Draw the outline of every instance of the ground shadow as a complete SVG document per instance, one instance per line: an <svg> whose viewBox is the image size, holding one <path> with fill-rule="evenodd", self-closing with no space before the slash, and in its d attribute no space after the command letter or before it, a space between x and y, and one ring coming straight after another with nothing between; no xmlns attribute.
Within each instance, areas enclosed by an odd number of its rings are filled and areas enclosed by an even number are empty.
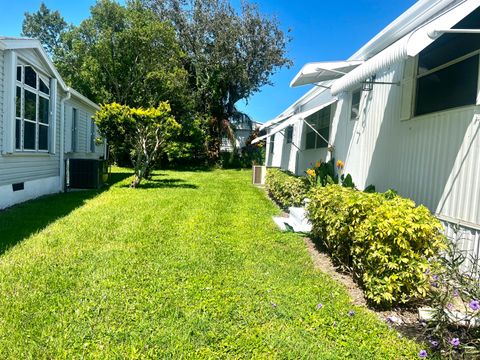
<svg viewBox="0 0 480 360"><path fill-rule="evenodd" d="M156 179L155 178L148 180L144 180L136 189L143 189L166 188L177 188L196 189L199 187L193 184L187 183L182 179L174 178L160 179ZM122 185L122 187L128 187L131 185L127 184L126 185ZM153 176L155 177L158 175L156 174Z"/></svg>
<svg viewBox="0 0 480 360"><path fill-rule="evenodd" d="M110 177L107 185L99 189L74 191L46 196L16 205L0 211L0 255L10 248L14 246L31 235L40 231L50 224L63 217L64 217L77 208L82 206L86 201L95 197L106 190L111 186L132 175L128 173L113 173Z"/></svg>

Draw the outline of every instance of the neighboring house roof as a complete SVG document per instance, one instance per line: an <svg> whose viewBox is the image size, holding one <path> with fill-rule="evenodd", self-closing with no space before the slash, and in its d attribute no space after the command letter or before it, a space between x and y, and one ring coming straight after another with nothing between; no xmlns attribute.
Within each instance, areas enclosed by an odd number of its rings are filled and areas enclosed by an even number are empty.
<svg viewBox="0 0 480 360"><path fill-rule="evenodd" d="M67 86L55 67L53 63L41 44L39 40L35 39L19 37L10 37L0 36L0 50L32 49L43 59L48 68L52 74L58 81L58 82L64 91L69 92L78 99L83 102L93 107L98 110L100 109L98 105L77 91Z"/></svg>

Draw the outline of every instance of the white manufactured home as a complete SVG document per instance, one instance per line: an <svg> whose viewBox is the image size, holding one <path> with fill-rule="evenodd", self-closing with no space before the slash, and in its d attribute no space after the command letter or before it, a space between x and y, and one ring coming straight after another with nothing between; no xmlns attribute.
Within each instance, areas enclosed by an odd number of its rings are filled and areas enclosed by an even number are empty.
<svg viewBox="0 0 480 360"><path fill-rule="evenodd" d="M43 195L59 192L65 189L67 159L101 159L105 157L105 143L98 144L96 127L91 117L100 107L74 90L67 87L42 47L39 41L31 39L0 37L0 128L0 209Z"/></svg>
<svg viewBox="0 0 480 360"><path fill-rule="evenodd" d="M266 165L285 169L301 175L316 161L327 161L332 158L343 160L345 164L344 172L351 174L356 185L360 190L372 183L379 192L391 188L427 207L445 224L447 234L453 236L453 225L460 225L460 246L472 254L480 255L480 83L479 79L480 55L480 0L420 0L345 61L307 63L292 81L292 87L311 83L316 86L274 119L262 125L267 131Z"/></svg>

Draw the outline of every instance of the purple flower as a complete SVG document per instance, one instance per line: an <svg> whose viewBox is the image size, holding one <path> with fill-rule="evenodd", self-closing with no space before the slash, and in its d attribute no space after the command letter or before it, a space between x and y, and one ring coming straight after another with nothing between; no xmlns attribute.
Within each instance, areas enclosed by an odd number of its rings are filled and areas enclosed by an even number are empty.
<svg viewBox="0 0 480 360"><path fill-rule="evenodd" d="M436 282L432 282L431 285L432 287L437 288L438 288L438 283Z"/></svg>
<svg viewBox="0 0 480 360"><path fill-rule="evenodd" d="M323 304L322 303L318 303L316 307L318 309L319 309L323 308Z"/></svg>
<svg viewBox="0 0 480 360"><path fill-rule="evenodd" d="M459 338L453 338L450 340L450 344L454 347L458 347L460 345L460 341Z"/></svg>
<svg viewBox="0 0 480 360"><path fill-rule="evenodd" d="M472 300L469 305L472 310L479 310L480 308L480 302L477 300Z"/></svg>
<svg viewBox="0 0 480 360"><path fill-rule="evenodd" d="M453 292L453 296L456 297L460 296L459 295L459 293L458 289L455 288Z"/></svg>
<svg viewBox="0 0 480 360"><path fill-rule="evenodd" d="M350 316L354 316L355 315L355 311L354 310L350 310L348 314Z"/></svg>
<svg viewBox="0 0 480 360"><path fill-rule="evenodd" d="M420 358L426 358L427 356L428 355L426 350L421 350L418 355Z"/></svg>
<svg viewBox="0 0 480 360"><path fill-rule="evenodd" d="M439 276L438 275L434 275L432 276L433 280L437 281L439 278Z"/></svg>
<svg viewBox="0 0 480 360"><path fill-rule="evenodd" d="M447 306L448 310L452 310L453 308L453 304L449 303Z"/></svg>
<svg viewBox="0 0 480 360"><path fill-rule="evenodd" d="M430 344L432 348L437 348L439 346L439 342L435 340L430 340Z"/></svg>
<svg viewBox="0 0 480 360"><path fill-rule="evenodd" d="M426 276L427 275L430 274L430 270L428 267L425 271Z"/></svg>

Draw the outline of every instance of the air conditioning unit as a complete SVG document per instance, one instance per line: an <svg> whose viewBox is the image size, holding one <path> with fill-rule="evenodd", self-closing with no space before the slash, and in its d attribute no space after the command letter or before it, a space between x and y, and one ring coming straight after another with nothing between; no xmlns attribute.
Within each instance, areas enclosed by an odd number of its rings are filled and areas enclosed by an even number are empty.
<svg viewBox="0 0 480 360"><path fill-rule="evenodd" d="M106 161L93 159L68 159L68 165L67 182L69 188L86 189L91 189L100 188L105 183L108 178L108 165Z"/></svg>
<svg viewBox="0 0 480 360"><path fill-rule="evenodd" d="M264 185L265 183L266 170L266 166L256 165L253 166L253 171L252 180L253 184L258 186L259 185Z"/></svg>

